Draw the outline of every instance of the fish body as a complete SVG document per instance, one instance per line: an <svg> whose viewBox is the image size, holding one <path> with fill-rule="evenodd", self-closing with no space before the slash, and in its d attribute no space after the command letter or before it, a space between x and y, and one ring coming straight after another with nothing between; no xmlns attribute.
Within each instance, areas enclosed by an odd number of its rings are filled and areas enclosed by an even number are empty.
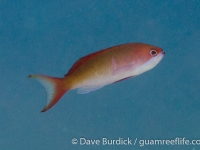
<svg viewBox="0 0 200 150"><path fill-rule="evenodd" d="M47 93L47 103L42 112L47 110L54 106L63 95L69 90L78 89L78 93L83 94L99 89L107 85L132 77L136 76L145 72L155 67L162 59L165 53L161 48L152 45L140 43L131 43L127 44L124 44L112 47L93 53L81 58L77 61L63 78L55 78L37 74L33 75L29 75L30 78L34 78L38 80L45 88Z"/></svg>

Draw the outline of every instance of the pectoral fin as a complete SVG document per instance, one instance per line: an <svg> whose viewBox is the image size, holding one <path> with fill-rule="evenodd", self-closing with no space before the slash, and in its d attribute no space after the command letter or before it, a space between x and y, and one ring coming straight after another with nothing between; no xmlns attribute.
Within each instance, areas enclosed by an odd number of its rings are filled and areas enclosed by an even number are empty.
<svg viewBox="0 0 200 150"><path fill-rule="evenodd" d="M114 75L128 71L134 68L135 67L135 63L133 62L130 64L125 65L121 66L117 65L117 63L114 57L112 59L112 70L113 70L112 74Z"/></svg>
<svg viewBox="0 0 200 150"><path fill-rule="evenodd" d="M134 64L129 64L131 65L128 65L118 68L114 70L113 70L112 74L114 75L128 71L133 69L134 68Z"/></svg>

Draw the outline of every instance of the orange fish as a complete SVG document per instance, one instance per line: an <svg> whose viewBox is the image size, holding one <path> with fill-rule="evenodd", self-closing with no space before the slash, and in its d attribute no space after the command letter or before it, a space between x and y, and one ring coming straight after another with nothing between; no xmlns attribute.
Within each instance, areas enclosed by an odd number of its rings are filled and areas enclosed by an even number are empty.
<svg viewBox="0 0 200 150"><path fill-rule="evenodd" d="M47 95L47 101L46 105L42 111L43 113L49 109L54 106L65 93L70 90L77 89L79 94L83 94L91 92L101 88L107 85L132 77L136 76L145 72L153 68L160 62L163 57L165 53L161 48L153 46L148 44L138 43L131 43L127 44L124 44L105 49L88 55L79 59L72 67L68 72L63 78L58 78L41 75L37 74L29 75L29 78L33 78L38 80L44 87L46 91Z"/></svg>

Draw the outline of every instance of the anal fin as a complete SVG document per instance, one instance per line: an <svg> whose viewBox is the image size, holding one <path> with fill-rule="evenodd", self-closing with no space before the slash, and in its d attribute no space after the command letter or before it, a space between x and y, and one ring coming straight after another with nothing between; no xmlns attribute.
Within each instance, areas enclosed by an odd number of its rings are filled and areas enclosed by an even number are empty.
<svg viewBox="0 0 200 150"><path fill-rule="evenodd" d="M89 93L93 91L95 91L105 86L88 86L84 87L78 88L77 93L80 94L85 94Z"/></svg>

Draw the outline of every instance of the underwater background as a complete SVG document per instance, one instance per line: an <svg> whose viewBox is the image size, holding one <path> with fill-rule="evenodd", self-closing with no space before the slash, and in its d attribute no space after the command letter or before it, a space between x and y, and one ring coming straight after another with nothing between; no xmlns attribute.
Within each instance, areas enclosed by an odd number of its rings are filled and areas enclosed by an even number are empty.
<svg viewBox="0 0 200 150"><path fill-rule="evenodd" d="M37 0L33 1L23 0L0 0L0 72L1 76L0 85L0 150L7 150L26 149L33 150L37 149L54 150L92 150L96 149L121 150L131 149L156 150L196 150L200 149L200 55L200 1L172 0L154 0L150 1L130 0L87 0L83 1L79 0ZM37 81L29 79L27 75L37 73L62 78L79 58L88 54L108 47L131 42L140 42L162 47L166 54L162 61L153 69L139 76L107 86L99 90L83 95L77 94L75 90L67 92L53 108L44 113L40 112L46 103L46 94L44 89ZM148 140L176 140L174 139L197 140L195 144L184 145L180 143L175 145L159 144L147 144ZM103 138L110 140L128 139L132 140L132 145L116 144L110 145L101 143ZM100 144L92 145L91 141L99 140ZM83 140L90 140L90 144L85 142ZM77 138L77 143L71 142ZM146 145L141 144L146 140Z"/></svg>

